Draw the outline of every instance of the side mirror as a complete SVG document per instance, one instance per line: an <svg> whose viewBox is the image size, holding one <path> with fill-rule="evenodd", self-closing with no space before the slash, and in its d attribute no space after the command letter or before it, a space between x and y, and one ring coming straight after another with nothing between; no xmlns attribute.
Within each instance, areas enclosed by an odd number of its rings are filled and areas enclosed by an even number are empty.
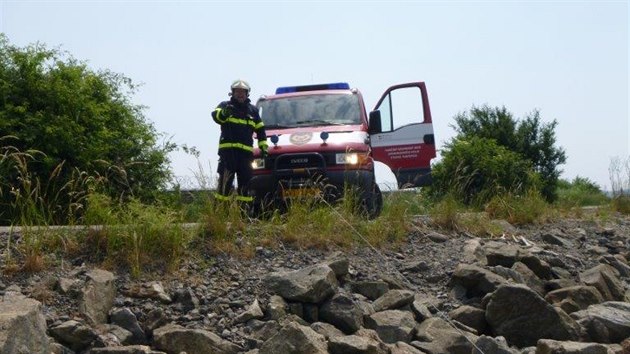
<svg viewBox="0 0 630 354"><path fill-rule="evenodd" d="M376 111L371 111L369 114L369 124L368 133L371 134L382 133L381 115L379 110L374 110Z"/></svg>

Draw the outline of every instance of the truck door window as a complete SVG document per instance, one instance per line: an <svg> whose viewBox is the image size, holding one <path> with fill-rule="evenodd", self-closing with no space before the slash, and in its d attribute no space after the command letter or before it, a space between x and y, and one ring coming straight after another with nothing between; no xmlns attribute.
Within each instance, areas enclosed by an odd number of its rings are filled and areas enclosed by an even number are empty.
<svg viewBox="0 0 630 354"><path fill-rule="evenodd" d="M425 121L424 120L423 113L423 107L422 102L419 98L421 97L419 87L409 87L407 88L402 88L391 91L388 98L391 105L392 109L391 111L392 117L391 121L393 126L391 130L394 130L406 125ZM384 125L383 130L385 132L385 119L382 119ZM381 115L383 118L383 108L381 108ZM384 107L384 101L381 107Z"/></svg>
<svg viewBox="0 0 630 354"><path fill-rule="evenodd" d="M393 130L392 115L391 104L391 94L389 94L381 104L379 108L381 116L381 124L382 132L388 132Z"/></svg>

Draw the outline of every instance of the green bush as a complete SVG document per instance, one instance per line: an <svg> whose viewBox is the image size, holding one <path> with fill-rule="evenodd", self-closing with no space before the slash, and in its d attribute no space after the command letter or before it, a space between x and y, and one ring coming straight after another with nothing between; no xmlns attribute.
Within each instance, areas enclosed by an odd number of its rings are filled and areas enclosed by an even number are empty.
<svg viewBox="0 0 630 354"><path fill-rule="evenodd" d="M604 194L598 185L587 178L576 176L573 181L560 180L558 183L558 206L566 208L601 205L606 204L610 202L610 198Z"/></svg>
<svg viewBox="0 0 630 354"><path fill-rule="evenodd" d="M466 205L482 206L496 195L504 194L509 192L516 194L522 193L532 188L538 187L539 183L536 175L532 170L531 163L517 153L497 144L495 140L476 137L471 137L467 139L458 139L446 145L442 152L443 159L433 167L433 184L428 188L430 195L437 199L449 195L459 200Z"/></svg>
<svg viewBox="0 0 630 354"><path fill-rule="evenodd" d="M53 213L51 223L67 222L67 210L72 201L71 191L64 189L77 172L108 180L103 186L108 194L115 197L130 196L147 200L152 198L155 191L163 187L170 177L167 154L175 148L173 144L160 142L161 137L143 115L143 107L132 103L131 96L137 88L128 77L105 70L97 72L57 49L49 49L39 44L21 48L10 45L6 37L0 33L0 137L12 136L11 141L1 140L3 153L19 154L39 151L20 161L10 158L0 160L0 189L10 191L23 185L26 173L32 188L51 188L38 194L42 198L56 198L54 203L43 200L46 205L60 205L63 212ZM15 195L4 192L0 194L0 223L7 224L16 223L22 218L14 207Z"/></svg>
<svg viewBox="0 0 630 354"><path fill-rule="evenodd" d="M534 111L521 120L516 120L513 116L505 107L499 108L492 108L487 105L480 108L474 107L467 113L462 113L454 117L457 126L453 126L457 133L456 140L467 140L473 137L483 138L495 140L497 144L504 147L510 151L520 154L522 158L530 162L533 169L540 177L540 191L547 201L551 202L556 200L557 183L560 173L558 165L566 163L566 156L563 149L555 146L556 140L554 130L557 124L555 120L547 124L542 123L539 111Z"/></svg>

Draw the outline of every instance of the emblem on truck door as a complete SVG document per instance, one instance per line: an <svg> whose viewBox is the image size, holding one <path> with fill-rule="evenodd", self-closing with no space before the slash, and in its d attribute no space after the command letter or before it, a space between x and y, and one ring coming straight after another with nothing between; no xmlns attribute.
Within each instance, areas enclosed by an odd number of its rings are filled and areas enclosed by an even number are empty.
<svg viewBox="0 0 630 354"><path fill-rule="evenodd" d="M298 133L295 133L290 136L290 142L296 145L303 145L309 142L312 138L312 133L310 132L302 132Z"/></svg>

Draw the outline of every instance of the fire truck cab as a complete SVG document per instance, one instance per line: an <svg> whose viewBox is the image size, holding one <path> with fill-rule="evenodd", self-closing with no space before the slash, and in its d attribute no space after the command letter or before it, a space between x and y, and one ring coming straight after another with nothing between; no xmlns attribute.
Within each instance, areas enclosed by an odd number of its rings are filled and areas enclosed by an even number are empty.
<svg viewBox="0 0 630 354"><path fill-rule="evenodd" d="M347 187L356 188L361 206L369 218L375 218L380 214L383 204L381 191L375 179L375 161L379 161L388 166L396 177L399 189L423 186L431 183L431 161L436 155L435 142L426 86L424 82L412 82L389 87L382 95L371 112L367 115L364 101L360 91L343 82L313 85L278 87L274 95L262 96L257 103L261 118L264 122L269 143L268 155L263 157L258 149L254 151L254 176L250 183L250 195L254 196L255 214L284 204L292 198L316 195L332 202L342 197Z"/></svg>

